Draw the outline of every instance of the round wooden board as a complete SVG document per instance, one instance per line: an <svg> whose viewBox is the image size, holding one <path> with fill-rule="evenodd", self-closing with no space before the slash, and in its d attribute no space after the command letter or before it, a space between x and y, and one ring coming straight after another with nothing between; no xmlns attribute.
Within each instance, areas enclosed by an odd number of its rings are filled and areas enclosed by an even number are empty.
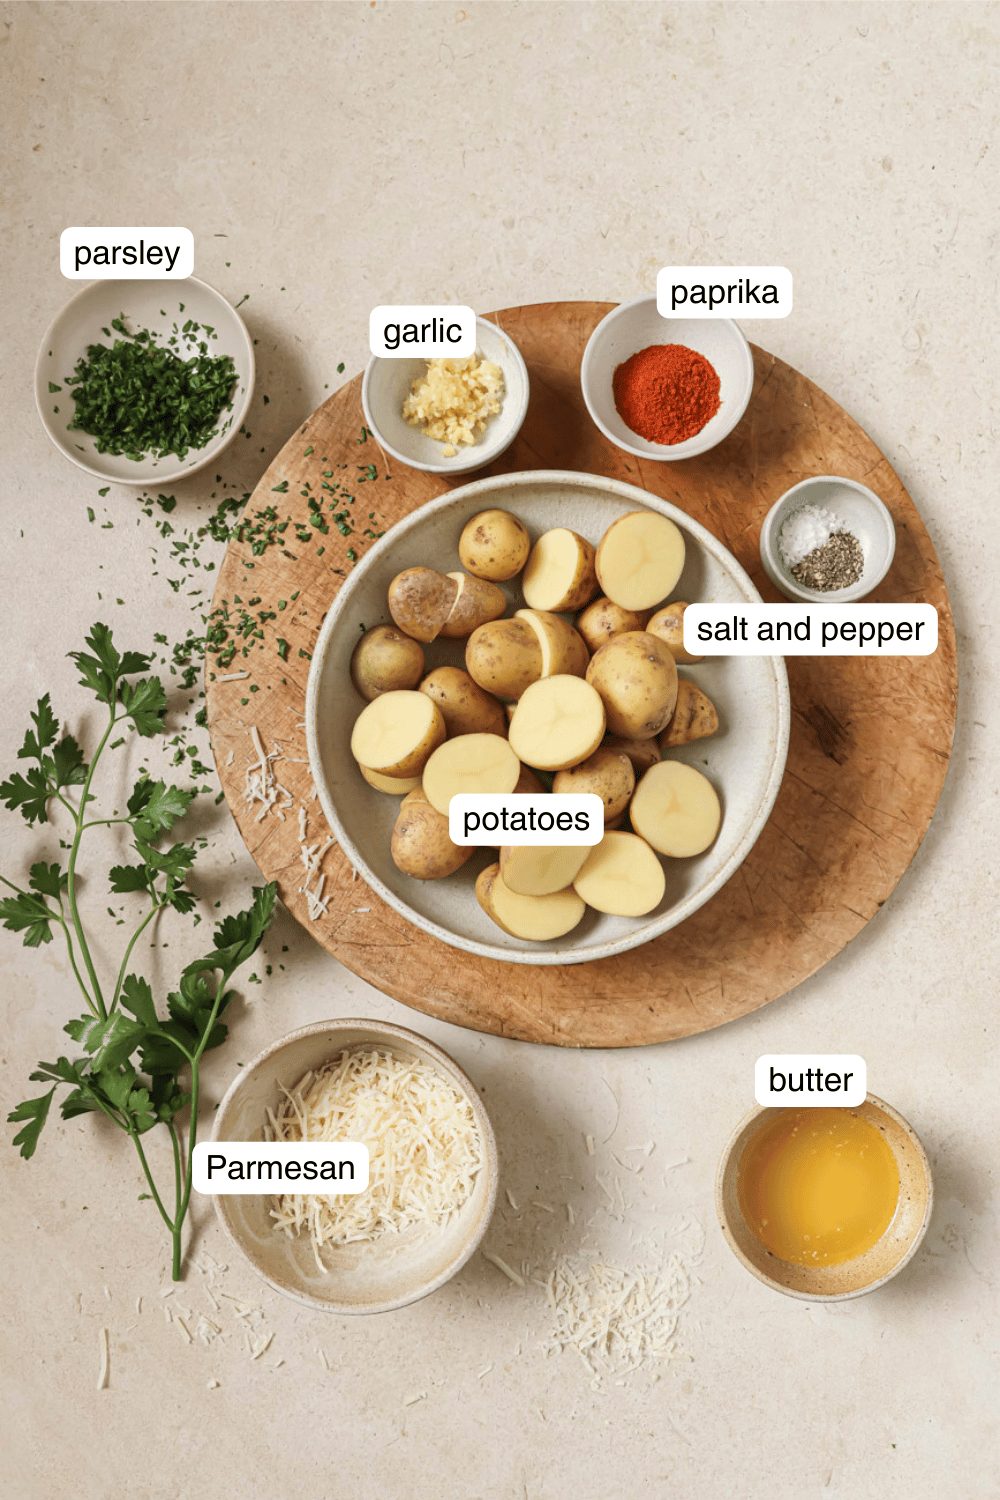
<svg viewBox="0 0 1000 1500"><path fill-rule="evenodd" d="M419 1010L466 1027L536 1042L573 1046L624 1047L673 1040L720 1025L783 995L837 954L886 901L909 864L931 820L946 772L957 712L955 638L948 598L932 543L898 475L856 422L805 376L755 347L755 390L745 417L727 441L700 459L660 464L633 459L609 444L588 418L579 389L579 362L588 336L610 303L532 304L493 315L519 344L531 375L531 407L518 441L488 473L556 467L608 475L643 487L677 504L727 542L768 600L779 598L760 568L757 546L762 517L779 494L809 474L832 473L863 480L886 500L898 528L895 563L876 600L930 602L940 611L939 648L931 658L788 658L793 724L786 775L770 821L742 869L714 899L680 927L635 951L583 966L533 967L483 960L441 943L393 913L357 878L336 846L324 858L326 914L310 922L303 893L297 807L280 818L246 802L245 784L254 724L268 750L281 749L276 775L307 813L309 842L326 834L305 758L302 718L311 644L349 564L347 549L362 553L364 529L379 530L457 483L391 465L362 433L359 376L335 393L307 420L264 474L246 514L274 504L282 517L307 518L309 497L336 498L323 484L340 484L354 493L355 534L342 538L335 526L315 544L301 546L288 527L283 543L254 556L246 543L229 546L214 602L260 599L253 609L276 610L255 650L226 670L248 669L250 679L208 683L208 715L214 752L229 805L251 854L296 918L338 959L380 990ZM285 660L278 655L278 637L289 643ZM379 477L365 477L370 459Z"/></svg>

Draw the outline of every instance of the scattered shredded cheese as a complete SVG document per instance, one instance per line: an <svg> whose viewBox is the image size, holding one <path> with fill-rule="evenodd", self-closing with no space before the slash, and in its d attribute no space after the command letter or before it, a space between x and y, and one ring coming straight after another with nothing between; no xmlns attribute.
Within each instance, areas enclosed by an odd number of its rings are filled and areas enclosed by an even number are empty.
<svg viewBox="0 0 1000 1500"><path fill-rule="evenodd" d="M429 1231L445 1223L469 1198L482 1164L481 1144L471 1104L438 1069L421 1060L400 1057L383 1049L348 1049L317 1072L306 1073L275 1111L268 1111L267 1137L277 1141L351 1141L366 1144L370 1154L370 1182L366 1193L340 1196L284 1195L274 1199L270 1215L287 1234L309 1233L318 1267L323 1271L322 1250L354 1243L368 1243L411 1230Z"/></svg>
<svg viewBox="0 0 1000 1500"><path fill-rule="evenodd" d="M294 799L288 789L279 782L274 774L273 763L283 757L281 749L265 751L257 726L253 725L248 729L257 759L247 766L245 784L245 799L248 805L261 805L256 821L260 822L273 811L280 820L284 822L284 812L293 805Z"/></svg>
<svg viewBox="0 0 1000 1500"><path fill-rule="evenodd" d="M668 1359L676 1350L675 1338L679 1313L689 1298L693 1282L683 1257L674 1251L660 1270L631 1270L578 1256L561 1258L548 1278L547 1295L554 1326L549 1348L572 1349L591 1372L593 1387L598 1390L608 1378L617 1380L650 1363Z"/></svg>
<svg viewBox="0 0 1000 1500"><path fill-rule="evenodd" d="M108 1389L110 1365L110 1357L108 1331L107 1327L102 1327L99 1332L100 1365L97 1386L98 1391Z"/></svg>
<svg viewBox="0 0 1000 1500"><path fill-rule="evenodd" d="M483 1250L483 1257L496 1268L514 1284L521 1287L525 1286L525 1280L523 1276L512 1268L507 1262L494 1252Z"/></svg>

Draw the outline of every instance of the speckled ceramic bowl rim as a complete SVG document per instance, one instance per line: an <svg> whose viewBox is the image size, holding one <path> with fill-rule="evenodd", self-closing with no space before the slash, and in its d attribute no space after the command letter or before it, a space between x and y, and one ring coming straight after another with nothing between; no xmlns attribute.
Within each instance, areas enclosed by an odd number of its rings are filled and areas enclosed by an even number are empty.
<svg viewBox="0 0 1000 1500"><path fill-rule="evenodd" d="M733 1131L721 1156L715 1183L715 1202L717 1218L729 1248L747 1271L769 1288L795 1299L823 1304L852 1300L876 1290L898 1275L917 1253L928 1229L933 1210L933 1179L930 1164L923 1146L915 1130L899 1112L878 1096L868 1093L865 1102L888 1116L906 1136L914 1148L922 1169L927 1189L927 1201L920 1225L909 1246L891 1269L865 1286L842 1292L832 1293L809 1292L790 1288L767 1274L747 1257L733 1236L724 1204L724 1182L733 1154L742 1135L755 1120L772 1110L775 1106L755 1107L739 1123Z"/></svg>
<svg viewBox="0 0 1000 1500"><path fill-rule="evenodd" d="M447 944L488 959L532 965L592 962L636 948L674 928L705 904L739 869L762 832L778 794L785 770L790 728L790 698L786 666L782 657L775 656L776 720L774 726L774 754L765 789L739 843L711 880L653 920L576 957L571 946L543 953L497 947L462 936L415 912L378 877L342 824L327 785L319 749L318 708L319 684L333 636L360 580L381 565L383 555L403 535L421 526L428 516L465 502L472 490L478 497L531 484L561 484L608 490L626 500L669 517L736 576L752 598L760 599L753 582L737 560L710 531L671 503L621 481L574 471L537 470L490 476L456 488L418 508L398 522L371 548L344 582L326 616L315 645L307 685L305 720L310 768L325 817L348 860L383 901L403 917Z"/></svg>
<svg viewBox="0 0 1000 1500"><path fill-rule="evenodd" d="M252 401L256 375L253 341L239 312L217 288L201 278L192 276L177 280L164 281L163 286L171 288L171 295L182 290L185 285L195 284L219 300L231 315L244 346L248 372L244 392L234 403L228 427L211 440L198 460L169 478L150 471L139 477L116 475L95 466L69 450L53 429L43 408L40 396L41 382L47 375L44 363L58 327L75 304L86 299L100 282L88 282L68 299L50 321L41 342L34 372L34 392L36 409L47 436L58 452L81 470L106 483L126 487L143 488L163 482L176 484L193 476L217 459L235 438ZM119 284L126 287L133 283L126 281Z"/></svg>
<svg viewBox="0 0 1000 1500"><path fill-rule="evenodd" d="M749 342L739 325L732 319L715 319L711 321L727 326L735 333L742 352L746 381L745 395L740 403L734 406L727 422L710 441L698 445L699 434L679 445L656 445L641 447L624 440L609 429L591 398L592 366L598 344L613 323L637 306L656 302L656 294L644 294L616 305L596 326L586 344L582 358L580 374L581 392L590 417L605 437L619 449L639 458L655 462L676 462L700 456L721 444L732 432L745 414L753 392L754 382L753 357ZM664 318L664 322L692 320Z"/></svg>
<svg viewBox="0 0 1000 1500"><path fill-rule="evenodd" d="M499 1183L499 1167L496 1140L491 1120L474 1084L457 1062L439 1046L408 1028L364 1017L339 1017L301 1027L268 1045L247 1063L232 1081L217 1107L211 1140L220 1140L219 1125L251 1073L259 1066L277 1057L285 1048L307 1036L340 1032L366 1032L374 1043L390 1044L400 1039L422 1053L457 1085L473 1109L483 1148L483 1169L486 1179L487 1198L484 1212L453 1259L431 1279L415 1284L412 1291L399 1297L366 1305L320 1299L293 1288L268 1274L233 1228L224 1211L225 1199L218 1195L213 1199L216 1216L230 1242L234 1245L269 1286L291 1300L319 1311L361 1316L393 1311L421 1300L442 1287L467 1263L484 1239L495 1210ZM344 1044L358 1046L357 1040ZM335 1041L331 1055L337 1053Z"/></svg>
<svg viewBox="0 0 1000 1500"><path fill-rule="evenodd" d="M523 392L518 413L509 433L502 443L490 445L488 426L482 443L469 446L465 459L443 459L438 463L419 460L403 452L388 441L374 416L369 397L372 373L384 357L374 355L370 357L362 377L361 400L366 424L381 447L400 463L412 469L446 476L470 473L487 466L507 451L518 435L526 417L530 396L530 382L526 364L517 345L509 333L491 319L477 316L477 329L485 324L494 333L499 335L523 381Z"/></svg>
<svg viewBox="0 0 1000 1500"><path fill-rule="evenodd" d="M869 596L885 578L894 559L896 543L895 525L888 508L878 495L859 481L836 475L816 475L804 479L782 494L768 512L762 525L759 544L761 561L767 575L776 588L790 597L806 603L843 603L856 602ZM831 483L839 484L857 491L870 501L884 528L887 543L884 567L869 580L863 579L847 589L826 592L809 589L796 581L781 562L778 544L778 522L791 507L792 498L801 496L814 486Z"/></svg>

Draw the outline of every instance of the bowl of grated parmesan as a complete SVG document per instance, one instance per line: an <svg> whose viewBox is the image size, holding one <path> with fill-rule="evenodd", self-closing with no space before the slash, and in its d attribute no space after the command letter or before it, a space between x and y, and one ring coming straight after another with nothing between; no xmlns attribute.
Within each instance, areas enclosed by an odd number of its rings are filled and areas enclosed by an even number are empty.
<svg viewBox="0 0 1000 1500"><path fill-rule="evenodd" d="M391 1311L423 1298L449 1281L477 1249L487 1229L496 1201L498 1169L495 1141L488 1115L471 1080L443 1050L404 1027L365 1019L340 1019L303 1027L268 1047L238 1074L217 1109L214 1141L361 1142L369 1148L370 1183L362 1193L216 1196L216 1210L227 1234L269 1286L302 1304L343 1315Z"/></svg>
<svg viewBox="0 0 1000 1500"><path fill-rule="evenodd" d="M471 357L434 359L371 357L362 381L362 403L366 425L386 452L411 468L444 475L468 473L490 464L512 444L523 424L528 407L529 383L526 365L514 341L496 322L477 317L477 349Z"/></svg>

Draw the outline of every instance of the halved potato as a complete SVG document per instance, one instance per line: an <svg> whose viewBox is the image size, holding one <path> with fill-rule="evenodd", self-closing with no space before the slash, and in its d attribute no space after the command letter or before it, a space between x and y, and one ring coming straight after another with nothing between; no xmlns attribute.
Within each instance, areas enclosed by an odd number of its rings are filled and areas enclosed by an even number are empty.
<svg viewBox="0 0 1000 1500"><path fill-rule="evenodd" d="M373 771L363 765L358 767L365 781L376 790L392 795L405 796L420 787L421 779L419 775L411 777L401 778L389 777Z"/></svg>
<svg viewBox="0 0 1000 1500"><path fill-rule="evenodd" d="M553 792L559 794L594 794L600 798L604 806L605 824L616 819L625 812L635 787L636 774L629 758L624 752L601 746L582 762L572 768L558 771L553 779Z"/></svg>
<svg viewBox="0 0 1000 1500"><path fill-rule="evenodd" d="M467 638L481 625L500 618L506 610L506 599L501 590L492 583L460 571L455 571L445 575L456 584L457 593L448 616L440 631L441 638L450 639Z"/></svg>
<svg viewBox="0 0 1000 1500"><path fill-rule="evenodd" d="M475 851L474 846L460 846L453 843L449 835L448 820L419 795L404 798L392 832L390 850L393 861L403 873L420 880L444 879L461 868Z"/></svg>
<svg viewBox="0 0 1000 1500"><path fill-rule="evenodd" d="M500 851L500 870L503 881L511 892L525 896L543 896L564 890L572 885L576 876L591 852L591 846L558 846L522 845L502 847Z"/></svg>
<svg viewBox="0 0 1000 1500"><path fill-rule="evenodd" d="M578 676L558 675L533 683L520 698L509 728L509 743L519 760L537 769L560 770L578 764L597 748L604 734L605 722L604 706L596 689Z"/></svg>
<svg viewBox="0 0 1000 1500"><path fill-rule="evenodd" d="M396 625L407 635L418 641L429 643L437 638L450 614L458 592L458 586L453 578L427 567L412 567L398 574L390 583L387 597L389 610Z"/></svg>
<svg viewBox="0 0 1000 1500"><path fill-rule="evenodd" d="M594 653L616 635L644 630L647 612L626 609L603 596L594 600L577 618L576 629L584 640L590 653Z"/></svg>
<svg viewBox="0 0 1000 1500"><path fill-rule="evenodd" d="M604 744L606 748L621 751L627 755L637 775L646 770L661 759L660 748L656 738L636 739L610 735L605 738Z"/></svg>
<svg viewBox="0 0 1000 1500"><path fill-rule="evenodd" d="M665 892L665 877L663 867L653 850L643 838L629 832L606 832L602 842L589 852L589 856L574 880L574 888L587 905L605 914L634 917L647 914L659 905Z"/></svg>
<svg viewBox="0 0 1000 1500"><path fill-rule="evenodd" d="M689 679L679 676L677 699L671 720L659 736L659 747L663 750L680 746L715 734L719 727L718 713L710 698Z"/></svg>
<svg viewBox="0 0 1000 1500"><path fill-rule="evenodd" d="M518 517L502 509L490 509L473 516L466 524L461 534L458 551L463 567L470 573L484 579L500 582L508 580L520 572L528 558L531 544L527 529Z"/></svg>
<svg viewBox="0 0 1000 1500"><path fill-rule="evenodd" d="M689 603L681 601L673 601L651 616L644 628L664 641L679 664L693 664L701 661L704 657L687 652L683 643L683 619Z"/></svg>
<svg viewBox="0 0 1000 1500"><path fill-rule="evenodd" d="M380 695L364 708L355 723L351 740L351 751L358 765L391 778L408 778L421 773L429 757L446 736L445 722L436 704L426 695L418 691L398 690Z"/></svg>
<svg viewBox="0 0 1000 1500"><path fill-rule="evenodd" d="M448 735L452 737L475 732L482 732L506 735L507 720L503 707L498 700L480 688L466 671L454 666L442 666L431 671L419 685L419 690L436 702L444 718Z"/></svg>
<svg viewBox="0 0 1000 1500"><path fill-rule="evenodd" d="M542 675L541 647L536 633L526 621L514 618L493 621L479 627L468 640L465 657L467 671L480 688L501 698L519 699L529 685L537 681Z"/></svg>
<svg viewBox="0 0 1000 1500"><path fill-rule="evenodd" d="M674 857L690 857L704 852L716 838L721 821L721 811L718 797L710 781L696 769L677 761L662 761L643 774L630 804L630 817L634 830L660 853Z"/></svg>
<svg viewBox="0 0 1000 1500"><path fill-rule="evenodd" d="M598 591L594 564L595 552L591 543L570 529L557 528L541 534L533 547L523 576L523 592L526 604L533 609L556 612L582 609Z"/></svg>
<svg viewBox="0 0 1000 1500"><path fill-rule="evenodd" d="M368 701L388 691L413 689L418 683L425 669L424 651L418 642L392 626L380 625L365 632L355 647L350 664L351 677L358 692Z"/></svg>
<svg viewBox="0 0 1000 1500"><path fill-rule="evenodd" d="M535 633L541 650L542 664L542 678L563 674L584 676L589 662L589 655L586 644L577 631L563 618L549 611L523 609L517 611L516 618L525 620Z"/></svg>
<svg viewBox="0 0 1000 1500"><path fill-rule="evenodd" d="M577 926L586 909L584 901L571 889L541 896L524 896L509 890L501 876L499 863L494 863L482 871L476 882L476 896L484 912L501 928L513 936L532 941L550 941L563 936Z"/></svg>
<svg viewBox="0 0 1000 1500"><path fill-rule="evenodd" d="M663 642L645 632L634 632L615 637L597 652L587 670L586 679L599 693L605 706L608 728L613 734L636 739L650 738L665 728L673 712L677 694L677 670L672 654Z"/></svg>
<svg viewBox="0 0 1000 1500"><path fill-rule="evenodd" d="M672 520L653 511L636 511L621 517L608 528L597 549L595 566L601 589L612 601L626 609L638 611L653 608L664 600L675 586L684 566L685 546L683 534Z"/></svg>
<svg viewBox="0 0 1000 1500"><path fill-rule="evenodd" d="M488 733L464 734L447 741L433 752L423 769L422 787L428 801L441 815L447 817L451 798L460 794L511 794L517 786L521 768L517 757L506 739L499 735Z"/></svg>

